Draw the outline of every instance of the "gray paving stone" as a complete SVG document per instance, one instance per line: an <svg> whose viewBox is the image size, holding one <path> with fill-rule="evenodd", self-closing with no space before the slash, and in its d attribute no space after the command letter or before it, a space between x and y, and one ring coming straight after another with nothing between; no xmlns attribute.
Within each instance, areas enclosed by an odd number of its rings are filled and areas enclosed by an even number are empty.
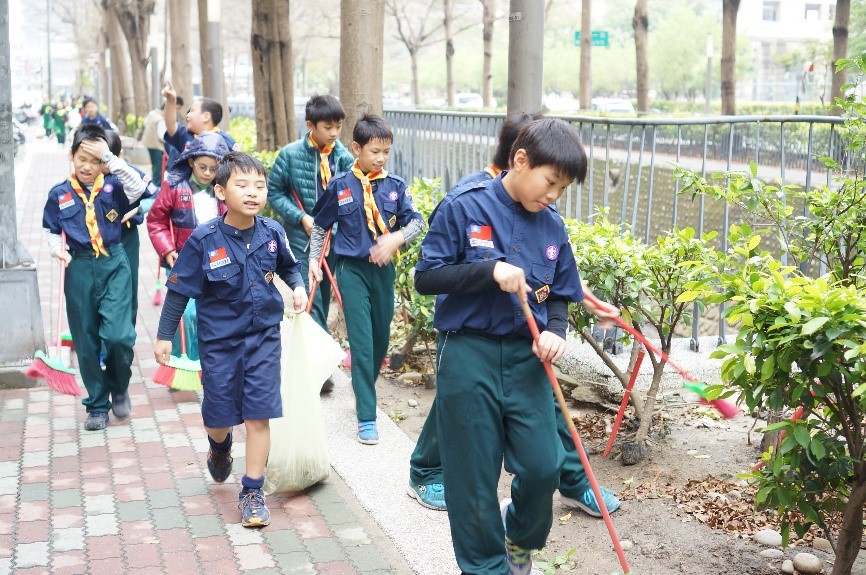
<svg viewBox="0 0 866 575"><path fill-rule="evenodd" d="M84 501L84 507L88 516L97 515L112 514L116 511L114 497L112 494L103 494L105 495L85 496Z"/></svg>
<svg viewBox="0 0 866 575"><path fill-rule="evenodd" d="M357 518L353 512L346 506L344 502L334 502L330 503L325 503L317 505L326 523L332 526L341 526L352 523L357 523Z"/></svg>
<svg viewBox="0 0 866 575"><path fill-rule="evenodd" d="M313 563L323 563L348 559L346 553L337 540L326 537L320 537L306 540L304 545L310 555Z"/></svg>
<svg viewBox="0 0 866 575"><path fill-rule="evenodd" d="M368 545L372 543L372 541L364 529L360 525L354 524L347 524L337 529L334 530L335 534L343 543L343 545Z"/></svg>
<svg viewBox="0 0 866 575"><path fill-rule="evenodd" d="M313 566L308 555L303 552L293 552L295 553L275 554L275 559L282 573L296 575L316 575L317 573Z"/></svg>
<svg viewBox="0 0 866 575"><path fill-rule="evenodd" d="M15 549L15 556L14 561L17 569L22 569L30 567L45 566L49 565L49 543L47 542L39 542L17 545Z"/></svg>
<svg viewBox="0 0 866 575"><path fill-rule="evenodd" d="M173 489L152 490L148 495L148 500L152 509L157 509L176 508L180 506L180 501L176 491Z"/></svg>
<svg viewBox="0 0 866 575"><path fill-rule="evenodd" d="M74 507L78 507L82 505L82 499L81 490L76 488L71 489L51 491L51 507L54 509Z"/></svg>
<svg viewBox="0 0 866 575"><path fill-rule="evenodd" d="M149 516L149 511L146 502L142 501L133 501L129 502L117 502L116 511L119 518L120 522L128 522L146 520Z"/></svg>
<svg viewBox="0 0 866 575"><path fill-rule="evenodd" d="M200 495L208 494L208 488L207 483L198 478L186 478L184 479L180 479L176 481L176 489L181 497Z"/></svg>
<svg viewBox="0 0 866 575"><path fill-rule="evenodd" d="M19 500L22 502L45 501L49 500L49 487L48 483L33 483L31 484L21 484L19 491Z"/></svg>
<svg viewBox="0 0 866 575"><path fill-rule="evenodd" d="M336 488L326 483L324 483L315 487L309 492L309 496L318 507L323 504L336 503L342 503L342 498Z"/></svg>
<svg viewBox="0 0 866 575"><path fill-rule="evenodd" d="M359 546L350 546L345 548L345 551L353 565L361 573L366 572L381 571L387 573L391 573L391 566L383 556L381 552L376 546L370 545L361 545Z"/></svg>
<svg viewBox="0 0 866 575"><path fill-rule="evenodd" d="M71 528L55 529L52 534L52 544L54 552L63 552L73 550L81 550L85 548L84 539L84 527L75 527Z"/></svg>
<svg viewBox="0 0 866 575"><path fill-rule="evenodd" d="M155 529L162 530L175 529L185 527L186 523L186 517L181 509L177 507L175 508L170 508L154 510L154 521Z"/></svg>
<svg viewBox="0 0 866 575"><path fill-rule="evenodd" d="M265 541L275 553L280 553L280 554L304 551L304 547L302 542L294 531L286 529L277 531L266 531L264 534Z"/></svg>
<svg viewBox="0 0 866 575"><path fill-rule="evenodd" d="M187 519L192 535L196 537L206 537L221 536L225 535L225 531L223 523L218 516L202 515L200 516L189 516Z"/></svg>
<svg viewBox="0 0 866 575"><path fill-rule="evenodd" d="M260 569L248 570L244 571L244 575L282 575L282 573L279 569L271 568L267 568L265 569Z"/></svg>

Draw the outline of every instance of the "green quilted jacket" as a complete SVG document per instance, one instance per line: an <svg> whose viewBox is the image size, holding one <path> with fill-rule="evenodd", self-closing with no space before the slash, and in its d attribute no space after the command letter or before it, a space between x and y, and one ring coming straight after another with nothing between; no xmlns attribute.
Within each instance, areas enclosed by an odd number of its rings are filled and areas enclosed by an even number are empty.
<svg viewBox="0 0 866 575"><path fill-rule="evenodd" d="M305 232L301 223L302 216L311 212L316 202L316 180L319 176L319 151L308 143L308 134L281 149L268 177L268 201L279 216L286 231L293 251L307 253L310 239ZM334 160L335 168L333 176L351 170L354 158L350 151L338 140L332 153ZM292 192L293 188L304 205L304 212L301 211Z"/></svg>

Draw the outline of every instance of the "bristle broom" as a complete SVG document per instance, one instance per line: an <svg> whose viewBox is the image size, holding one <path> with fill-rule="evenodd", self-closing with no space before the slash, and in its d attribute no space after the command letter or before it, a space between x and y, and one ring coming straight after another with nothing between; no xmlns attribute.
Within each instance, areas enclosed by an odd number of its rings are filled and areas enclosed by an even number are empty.
<svg viewBox="0 0 866 575"><path fill-rule="evenodd" d="M199 361L190 359L186 353L186 342L184 321L182 317L180 323L181 354L180 358L171 357L169 363L174 369L174 378L171 384L171 389L179 391L195 391L201 389L201 365Z"/></svg>

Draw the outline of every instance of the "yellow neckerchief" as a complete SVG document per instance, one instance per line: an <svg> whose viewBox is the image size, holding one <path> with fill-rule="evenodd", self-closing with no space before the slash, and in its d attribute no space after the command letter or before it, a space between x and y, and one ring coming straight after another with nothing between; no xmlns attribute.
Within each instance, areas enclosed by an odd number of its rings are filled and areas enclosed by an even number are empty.
<svg viewBox="0 0 866 575"><path fill-rule="evenodd" d="M73 189L86 205L85 220L95 257L99 257L100 254L108 256L108 253L103 246L103 242L96 218L95 201L104 184L104 175L100 173L94 182L89 200L86 196L74 173L70 176L69 181Z"/></svg>
<svg viewBox="0 0 866 575"><path fill-rule="evenodd" d="M495 179L503 170L497 166L493 163L491 163L486 167L482 170Z"/></svg>
<svg viewBox="0 0 866 575"><path fill-rule="evenodd" d="M323 190L327 188L329 182L332 176L328 159L335 146L336 143L320 147L315 141L312 136L311 131L308 135L308 142L311 146L319 151L320 159L320 176Z"/></svg>
<svg viewBox="0 0 866 575"><path fill-rule="evenodd" d="M377 230L384 235L390 233L376 205L373 195L371 182L377 180L387 177L387 172L383 169L365 175L359 166L358 160L356 160L352 168L352 172L360 181L362 185L364 196L364 209L368 227L374 240L378 236Z"/></svg>

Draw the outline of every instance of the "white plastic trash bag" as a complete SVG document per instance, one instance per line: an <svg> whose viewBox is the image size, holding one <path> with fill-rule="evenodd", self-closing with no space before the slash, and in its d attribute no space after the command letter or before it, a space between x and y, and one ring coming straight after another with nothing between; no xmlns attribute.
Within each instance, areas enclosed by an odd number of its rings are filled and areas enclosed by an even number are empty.
<svg viewBox="0 0 866 575"><path fill-rule="evenodd" d="M338 343L314 321L308 313L290 315L281 325L282 360L281 373L281 391L284 417L270 420L271 440L264 489L267 494L289 491L299 491L327 478L329 474L329 466L325 431L320 399L320 390L325 379L331 375L345 354Z"/></svg>

